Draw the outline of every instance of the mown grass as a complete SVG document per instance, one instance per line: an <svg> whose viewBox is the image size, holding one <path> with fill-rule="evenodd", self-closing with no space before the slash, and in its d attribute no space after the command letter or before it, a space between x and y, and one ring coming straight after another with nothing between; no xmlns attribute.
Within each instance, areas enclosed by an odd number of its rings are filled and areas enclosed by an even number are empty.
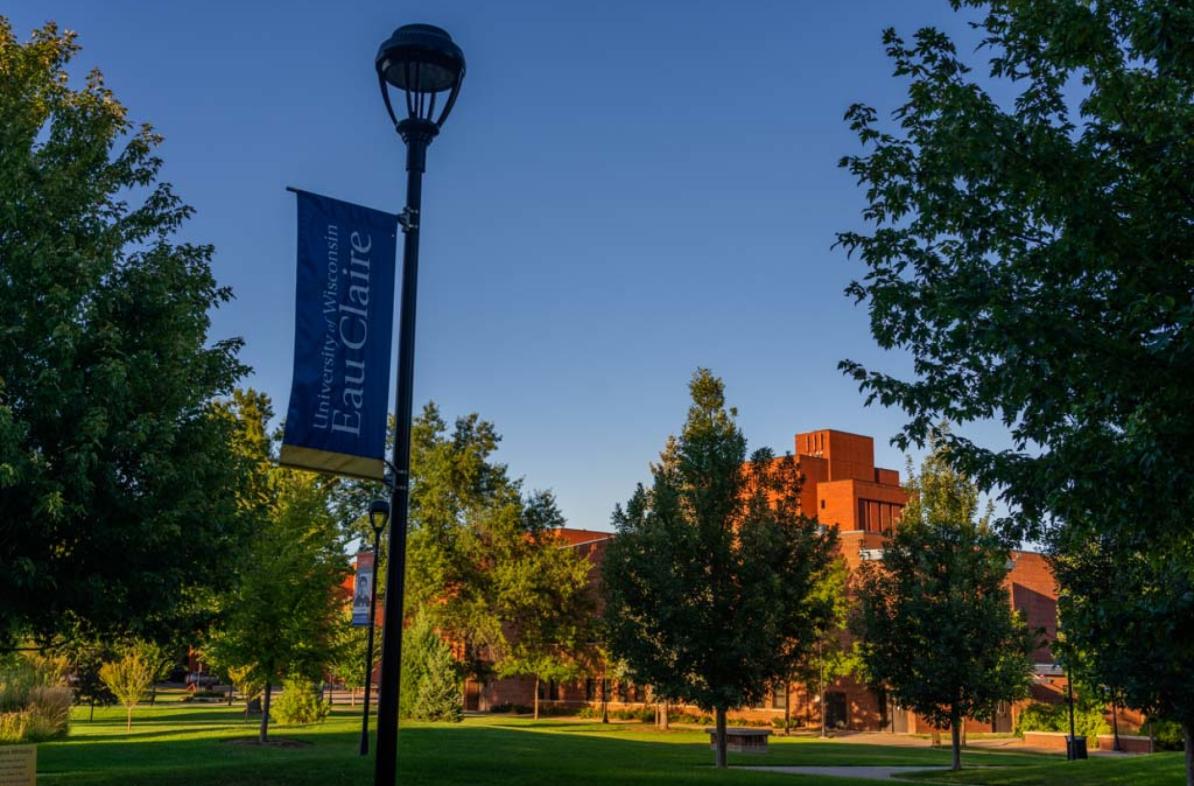
<svg viewBox="0 0 1194 786"><path fill-rule="evenodd" d="M964 770L958 773L920 773L913 776L922 782L960 784L976 786L1182 786L1186 783L1183 757L1182 753L1162 753L1145 756L1092 758L1085 761L1067 762L1062 757L1054 756L1044 763L1006 768L987 768Z"/></svg>
<svg viewBox="0 0 1194 786"><path fill-rule="evenodd" d="M275 736L310 743L302 748L266 748L228 744L227 739L253 736L256 724L243 722L240 709L214 705L196 706L167 702L136 710L133 729L126 732L121 708L100 709L90 723L85 709L76 710L70 738L38 746L39 783L120 786L192 784L281 786L285 784L371 784L373 759L358 757L359 713L340 706L325 723L306 727L273 726ZM399 783L406 785L491 784L542 786L561 784L774 784L834 786L860 786L873 781L713 769L706 735L695 729L659 732L637 723L599 724L554 719L537 721L509 716L468 717L462 724L404 724L400 737ZM803 737L772 737L771 752L764 757L731 755L731 764L829 766L870 765L941 766L948 764L948 751L894 746L846 744ZM986 776L1053 770L1064 774L1067 765L1057 757L967 750L965 763L982 767L963 774ZM1181 783L1173 780L1076 780L1071 769L1064 783ZM1063 782L1023 780L962 780L947 782L1029 784ZM1090 772L1102 775L1104 766L1122 762L1091 762Z"/></svg>

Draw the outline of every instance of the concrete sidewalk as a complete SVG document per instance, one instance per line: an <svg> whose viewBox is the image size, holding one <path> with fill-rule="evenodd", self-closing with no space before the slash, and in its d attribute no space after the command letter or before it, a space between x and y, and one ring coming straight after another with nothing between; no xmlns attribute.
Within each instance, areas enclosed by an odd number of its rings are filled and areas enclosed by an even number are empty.
<svg viewBox="0 0 1194 786"><path fill-rule="evenodd" d="M732 769L739 769L774 773L869 779L877 781L894 781L899 776L913 772L936 771L948 771L948 767L904 766L737 766Z"/></svg>

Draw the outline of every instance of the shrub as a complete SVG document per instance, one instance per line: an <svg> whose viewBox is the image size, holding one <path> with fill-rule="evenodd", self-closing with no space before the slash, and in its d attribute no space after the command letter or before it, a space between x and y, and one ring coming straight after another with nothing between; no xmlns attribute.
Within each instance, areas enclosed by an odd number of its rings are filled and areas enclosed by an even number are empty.
<svg viewBox="0 0 1194 786"><path fill-rule="evenodd" d="M56 685L63 677L62 660L57 658L17 656L5 660L0 668L0 743L36 742L66 736L73 694L69 688Z"/></svg>
<svg viewBox="0 0 1194 786"><path fill-rule="evenodd" d="M416 719L429 721L458 722L463 718L463 707L460 686L455 670L454 663L449 647L437 635L436 640L438 646L432 648L426 653L425 670L418 685L413 715Z"/></svg>
<svg viewBox="0 0 1194 786"><path fill-rule="evenodd" d="M500 704L491 706L489 711L493 713L501 713L528 714L532 712L532 708L529 706L507 702Z"/></svg>
<svg viewBox="0 0 1194 786"><path fill-rule="evenodd" d="M1146 736L1150 736L1154 739L1155 749L1162 751L1179 751L1184 749L1184 740L1180 724L1174 721L1159 719L1150 719L1141 727L1140 734Z"/></svg>
<svg viewBox="0 0 1194 786"><path fill-rule="evenodd" d="M303 725L322 721L329 713L330 707L322 698L314 683L309 680L300 678L289 678L284 681L282 693L272 705L271 710L279 723L286 725Z"/></svg>
<svg viewBox="0 0 1194 786"><path fill-rule="evenodd" d="M29 741L38 742L65 737L69 729L70 711L73 700L73 692L67 687L38 687L31 690L29 697L28 723L26 734Z"/></svg>
<svg viewBox="0 0 1194 786"><path fill-rule="evenodd" d="M1025 731L1069 732L1069 712L1067 704L1054 704L1032 703L1022 710L1017 720L1015 734L1022 736ZM1077 702L1075 708L1075 732L1080 736L1094 737L1108 732L1110 728L1105 718L1103 705L1093 702Z"/></svg>
<svg viewBox="0 0 1194 786"><path fill-rule="evenodd" d="M578 718L586 719L601 718L602 714L600 707L593 707L587 705L583 707L576 713Z"/></svg>
<svg viewBox="0 0 1194 786"><path fill-rule="evenodd" d="M27 734L29 715L28 711L0 712L0 744L15 744L27 741Z"/></svg>

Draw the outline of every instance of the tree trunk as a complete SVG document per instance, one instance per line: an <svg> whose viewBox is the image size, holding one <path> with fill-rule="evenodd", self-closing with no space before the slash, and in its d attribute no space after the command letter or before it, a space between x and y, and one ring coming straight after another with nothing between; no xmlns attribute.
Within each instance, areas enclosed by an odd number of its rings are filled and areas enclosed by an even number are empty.
<svg viewBox="0 0 1194 786"><path fill-rule="evenodd" d="M355 707L355 688L350 688L350 707Z"/></svg>
<svg viewBox="0 0 1194 786"><path fill-rule="evenodd" d="M825 704L826 698L824 669L822 664L819 679L819 700L820 722L820 738L827 738L826 725L826 718L827 714Z"/></svg>
<svg viewBox="0 0 1194 786"><path fill-rule="evenodd" d="M951 769L956 771L961 769L961 723L958 712L955 710L951 712L951 736L952 758Z"/></svg>
<svg viewBox="0 0 1194 786"><path fill-rule="evenodd" d="M155 705L156 701L156 684L151 685L151 693L149 702L151 706Z"/></svg>
<svg viewBox="0 0 1194 786"><path fill-rule="evenodd" d="M1113 751L1121 751L1122 749L1119 736L1117 703L1114 697L1111 702L1112 709Z"/></svg>
<svg viewBox="0 0 1194 786"><path fill-rule="evenodd" d="M727 764L726 714L726 710L723 706L715 709L716 723L716 735L715 766L718 768L726 768Z"/></svg>
<svg viewBox="0 0 1194 786"><path fill-rule="evenodd" d="M126 723L126 731L131 731L131 723L132 719L133 705L127 706Z"/></svg>
<svg viewBox="0 0 1194 786"><path fill-rule="evenodd" d="M670 726L669 719L669 705L667 701L664 701L661 706L661 723L660 728L663 730L669 730Z"/></svg>
<svg viewBox="0 0 1194 786"><path fill-rule="evenodd" d="M95 703L93 699L89 701L89 722L92 722L94 719L94 711Z"/></svg>
<svg viewBox="0 0 1194 786"><path fill-rule="evenodd" d="M784 735L787 736L790 734L790 727L791 715L790 710L791 698L790 682L784 681L783 688L785 697L784 716Z"/></svg>
<svg viewBox="0 0 1194 786"><path fill-rule="evenodd" d="M608 685L604 671L601 678L601 701L602 717L601 722L604 724L609 724L608 701L607 693Z"/></svg>
<svg viewBox="0 0 1194 786"><path fill-rule="evenodd" d="M259 732L259 738L258 742L262 745L266 744L268 737L268 728L270 713L272 687L269 680L267 680L264 689L264 695L262 705L262 717Z"/></svg>
<svg viewBox="0 0 1194 786"><path fill-rule="evenodd" d="M1181 723L1184 743L1184 758L1186 770L1186 782L1187 786L1194 786L1194 730L1188 722Z"/></svg>
<svg viewBox="0 0 1194 786"><path fill-rule="evenodd" d="M540 680L538 676L535 676L534 681L533 704L533 718L538 721L539 718L539 690Z"/></svg>

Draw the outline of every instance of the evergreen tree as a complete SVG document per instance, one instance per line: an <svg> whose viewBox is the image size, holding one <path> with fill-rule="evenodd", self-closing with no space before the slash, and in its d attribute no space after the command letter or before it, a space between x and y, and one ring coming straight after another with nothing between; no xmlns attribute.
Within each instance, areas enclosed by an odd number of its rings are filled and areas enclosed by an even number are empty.
<svg viewBox="0 0 1194 786"><path fill-rule="evenodd" d="M735 423L736 411L725 407L723 382L702 368L690 382L692 405L680 436L670 439L658 463L652 466L653 484L649 490L640 485L624 508L616 508L613 519L620 535L611 544L604 559L605 622L614 656L624 658L641 683L653 685L663 696L688 701L716 714L717 732L716 765L724 768L726 710L762 700L769 686L791 673L793 664L806 657L828 610L812 600L813 591L830 564L836 545L836 530L822 528L799 512L799 471L790 456L777 460L769 451L759 450L747 462L746 441Z"/></svg>
<svg viewBox="0 0 1194 786"><path fill-rule="evenodd" d="M1032 667L1030 657L1036 639L1012 607L1005 584L1009 568L1009 551L984 520L977 520L978 491L973 482L950 467L944 445L935 439L918 476L909 472L910 501L895 532L886 545L882 561L864 563L856 574L858 603L855 630L861 637L860 656L870 682L884 686L902 703L940 728L952 728L952 769L961 769L961 728L966 716L989 720L998 701L1011 701L1026 695Z"/></svg>
<svg viewBox="0 0 1194 786"><path fill-rule="evenodd" d="M194 593L228 586L227 556L247 537L249 523L238 515L235 501L241 470L230 453L228 424L213 416L212 401L229 392L246 368L237 360L240 340L210 341L210 312L232 296L211 277L212 248L175 239L192 212L160 178L159 137L148 125L135 126L95 69L84 80L72 79L67 66L80 49L73 35L50 22L22 44L6 18L0 19L0 323L0 521L8 522L0 546L0 645L28 635L50 641L82 627L86 635L162 637L179 631Z"/></svg>
<svg viewBox="0 0 1194 786"><path fill-rule="evenodd" d="M451 649L434 626L429 615L419 613L404 632L401 672L400 717L420 720L460 721L462 717L462 697L457 665L452 656Z"/></svg>
<svg viewBox="0 0 1194 786"><path fill-rule="evenodd" d="M456 666L448 646L440 640L439 645L427 652L423 677L416 689L416 696L414 717L421 720L434 721L457 722L462 721L463 711L460 681L456 672Z"/></svg>

